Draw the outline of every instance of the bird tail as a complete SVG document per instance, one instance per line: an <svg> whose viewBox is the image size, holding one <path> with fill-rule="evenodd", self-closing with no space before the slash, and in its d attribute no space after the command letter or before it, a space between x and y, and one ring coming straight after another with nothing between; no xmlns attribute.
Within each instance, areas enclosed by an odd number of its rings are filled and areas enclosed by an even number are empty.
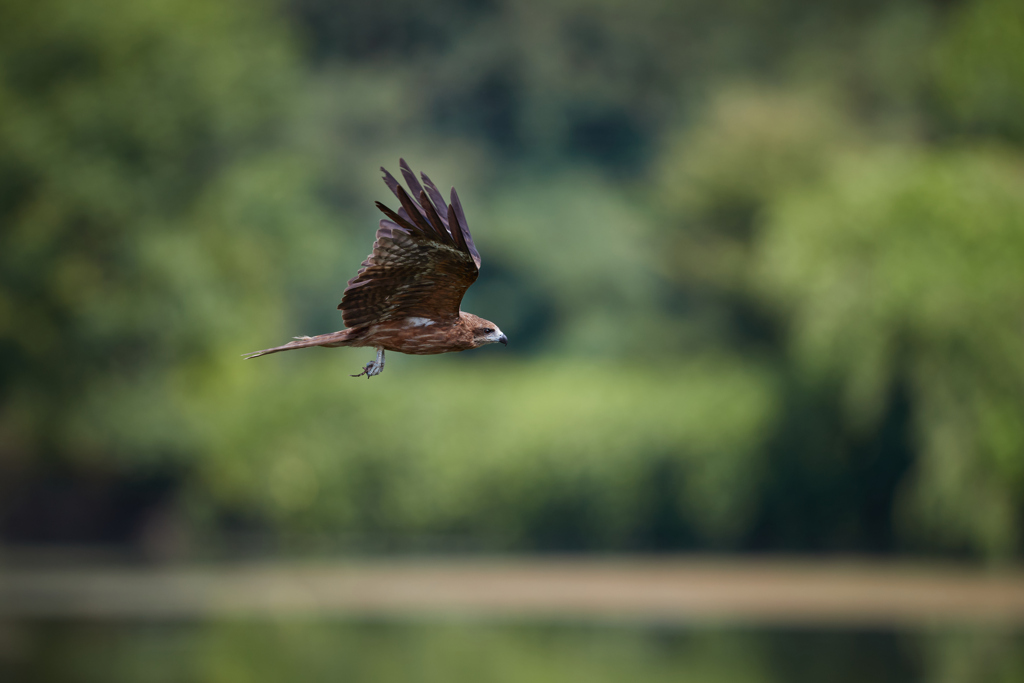
<svg viewBox="0 0 1024 683"><path fill-rule="evenodd" d="M341 331L309 337L296 337L295 340L284 345L244 354L242 358L249 359L284 351L317 346L330 347L347 346L352 337L353 329L349 328Z"/></svg>

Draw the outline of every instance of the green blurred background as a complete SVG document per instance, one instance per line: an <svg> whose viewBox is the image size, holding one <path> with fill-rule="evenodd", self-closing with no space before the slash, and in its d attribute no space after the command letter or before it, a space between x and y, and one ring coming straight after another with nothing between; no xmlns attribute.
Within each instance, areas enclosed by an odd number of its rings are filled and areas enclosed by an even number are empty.
<svg viewBox="0 0 1024 683"><path fill-rule="evenodd" d="M330 556L340 553L733 551L874 554L1014 563L1024 542L1024 8L1020 0L719 0L520 0L363 1L359 0L11 0L0 5L0 548L99 546L155 560ZM371 245L378 215L372 201L389 197L377 167L396 169L399 155L462 197L484 266L462 307L499 323L511 345L443 357L389 357L388 372L369 382L349 379L369 358L367 350L312 350L243 363L241 353L343 327L334 306Z"/></svg>
<svg viewBox="0 0 1024 683"><path fill-rule="evenodd" d="M633 551L693 549L908 552L1009 559L1020 550L1024 486L1024 5L1010 1L956 2L648 2L342 2L34 1L5 3L0 20L0 449L0 526L4 543L123 543L172 557L223 551L235 541L297 551L397 548ZM461 192L486 264L464 307L499 322L513 344L452 357L394 358L386 376L371 382L349 381L366 352L316 350L243 364L240 353L342 326L335 301L373 242L377 199L387 199L377 166L395 167L399 155Z"/></svg>

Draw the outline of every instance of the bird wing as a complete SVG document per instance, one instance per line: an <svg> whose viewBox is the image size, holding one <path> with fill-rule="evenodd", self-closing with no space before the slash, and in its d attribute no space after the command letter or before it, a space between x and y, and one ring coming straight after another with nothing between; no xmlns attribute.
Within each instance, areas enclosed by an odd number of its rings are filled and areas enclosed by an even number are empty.
<svg viewBox="0 0 1024 683"><path fill-rule="evenodd" d="M347 327L410 317L420 317L439 322L458 320L461 298L478 276L480 257L473 243L457 193L451 188L451 204L446 204L440 192L425 174L421 176L426 187L420 184L403 158L399 165L413 197L382 167L385 182L402 204L397 213L378 201L375 205L389 218L381 220L372 252L362 264L358 274L348 282L339 307Z"/></svg>

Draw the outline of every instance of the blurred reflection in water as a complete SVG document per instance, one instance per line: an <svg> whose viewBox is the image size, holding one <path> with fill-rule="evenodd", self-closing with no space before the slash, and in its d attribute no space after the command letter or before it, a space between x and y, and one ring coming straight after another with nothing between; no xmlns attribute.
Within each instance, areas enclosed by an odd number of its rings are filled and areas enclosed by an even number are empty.
<svg viewBox="0 0 1024 683"><path fill-rule="evenodd" d="M0 679L7 681L137 683L200 681L215 683L301 681L443 682L602 681L801 682L1024 681L1024 632L984 628L920 630L782 629L719 627L674 627L553 623L444 621L322 621L297 619L211 622L53 622L9 623L0 627Z"/></svg>

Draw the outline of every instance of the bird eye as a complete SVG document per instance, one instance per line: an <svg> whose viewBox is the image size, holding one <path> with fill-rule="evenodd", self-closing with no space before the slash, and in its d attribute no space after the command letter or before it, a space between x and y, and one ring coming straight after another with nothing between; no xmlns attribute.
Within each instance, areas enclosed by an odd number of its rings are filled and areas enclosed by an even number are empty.
<svg viewBox="0 0 1024 683"><path fill-rule="evenodd" d="M492 328L483 328L482 332L486 334L488 334L494 332L494 329Z"/></svg>

